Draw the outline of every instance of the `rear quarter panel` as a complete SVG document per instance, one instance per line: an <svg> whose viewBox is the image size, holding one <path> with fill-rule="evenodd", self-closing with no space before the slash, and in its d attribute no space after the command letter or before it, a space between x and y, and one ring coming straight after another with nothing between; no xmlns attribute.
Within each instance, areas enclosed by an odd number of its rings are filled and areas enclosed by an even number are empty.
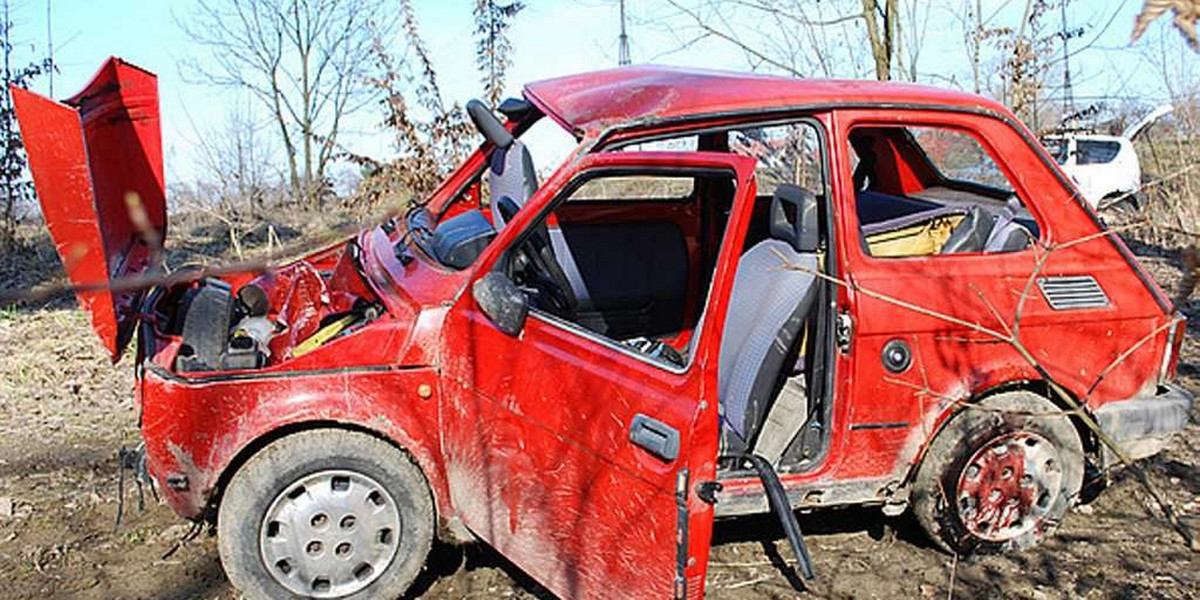
<svg viewBox="0 0 1200 600"><path fill-rule="evenodd" d="M842 398L850 403L843 422L836 424L831 469L839 479L904 476L938 428L963 405L993 389L1045 379L1012 345L965 325L969 323L1004 333L1017 326L1020 340L1047 374L1092 408L1134 395L1155 383L1166 335L1153 332L1166 321L1162 292L1142 272L1120 240L1104 234L1095 219L1024 129L999 118L967 111L949 112L923 110L866 111L838 111L832 140L840 250L852 287L846 291L847 310L852 308L856 323L852 352L840 362ZM968 254L886 259L869 257L861 247L851 172L848 132L855 124L945 126L971 132L1007 174L1021 200L1035 216L1042 231L1038 248L1007 254ZM1053 310L1029 278L1039 276L1092 275L1111 301L1107 307L1081 310ZM884 344L899 337L913 348L913 366L901 373L888 372L880 361ZM906 308L879 295L918 306ZM1136 344L1154 333L1149 343Z"/></svg>

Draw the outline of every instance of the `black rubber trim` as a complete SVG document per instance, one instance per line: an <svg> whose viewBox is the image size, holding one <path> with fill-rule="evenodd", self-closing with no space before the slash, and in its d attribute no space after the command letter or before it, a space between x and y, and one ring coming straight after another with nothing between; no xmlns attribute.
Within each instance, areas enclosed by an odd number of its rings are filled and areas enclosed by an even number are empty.
<svg viewBox="0 0 1200 600"><path fill-rule="evenodd" d="M910 423L906 422L881 422L877 423L859 423L851 424L849 429L853 431L858 430L898 429L910 427Z"/></svg>
<svg viewBox="0 0 1200 600"><path fill-rule="evenodd" d="M415 365L407 366L385 365L348 367L337 368L264 372L243 372L193 377L182 377L146 359L143 363L146 370L159 377L174 382L185 384L199 384L229 381L259 380L280 379L348 373L363 373L396 372L419 370L433 368L429 365Z"/></svg>
<svg viewBox="0 0 1200 600"><path fill-rule="evenodd" d="M687 503L687 497L690 481L688 468L681 468L677 474L676 493L677 530L676 545L676 571L674 585L674 596L676 600L687 600L687 587L686 570L688 562L689 524L689 515Z"/></svg>

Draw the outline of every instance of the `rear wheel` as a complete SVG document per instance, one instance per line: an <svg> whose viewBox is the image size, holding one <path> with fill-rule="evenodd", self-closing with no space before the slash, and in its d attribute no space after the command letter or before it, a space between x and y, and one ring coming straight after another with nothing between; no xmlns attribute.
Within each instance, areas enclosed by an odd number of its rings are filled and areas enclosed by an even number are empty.
<svg viewBox="0 0 1200 600"><path fill-rule="evenodd" d="M234 475L225 492L218 517L218 543L223 566L232 583L249 598L346 598L356 600L393 599L404 593L420 571L433 540L434 518L432 501L424 476L405 454L384 441L362 433L339 430L315 430L290 435L273 442L249 459Z"/></svg>
<svg viewBox="0 0 1200 600"><path fill-rule="evenodd" d="M938 546L955 554L988 553L1032 547L1053 532L1077 498L1082 482L1084 459L1081 441L1071 422L1051 402L1031 392L1017 391L993 395L955 415L932 443L918 471L913 490L913 510L918 521Z"/></svg>

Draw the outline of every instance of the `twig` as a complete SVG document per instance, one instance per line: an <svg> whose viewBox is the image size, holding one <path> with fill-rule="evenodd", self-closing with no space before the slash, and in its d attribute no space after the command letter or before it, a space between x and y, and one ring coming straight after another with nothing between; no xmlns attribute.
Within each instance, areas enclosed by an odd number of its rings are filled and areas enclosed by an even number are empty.
<svg viewBox="0 0 1200 600"><path fill-rule="evenodd" d="M723 588L726 589L731 590L749 586L768 581L773 577L769 576L761 576L755 579L743 581L726 586Z"/></svg>
<svg viewBox="0 0 1200 600"><path fill-rule="evenodd" d="M1049 247L1039 258L1014 311L1014 320L1009 334L991 328L865 288L854 282L803 266L792 263L779 252L785 268L801 271L868 297L949 323L958 325L989 336L1006 343L1029 365L1038 373L1056 398L1077 418L1107 447L1123 466L1133 471L1146 490L1157 503L1168 523L1181 535L1189 549L1200 552L1200 546L1190 528L1177 517L1173 507L1157 490L1144 472L1084 408L1083 400L1077 400L1051 376L1045 368L1021 342L1019 336L1020 318L1033 281L1037 279L1053 251L1067 248L1111 235L1113 230L1106 229L1099 232ZM1136 347L1123 352L1102 373L1103 377L1134 352ZM1144 338L1133 345L1140 346L1145 343ZM1161 327L1147 337L1152 337L1161 331Z"/></svg>
<svg viewBox="0 0 1200 600"><path fill-rule="evenodd" d="M957 568L959 560L959 554L955 551L953 558L951 567L950 578L947 595L947 600L953 600L953 598L956 580Z"/></svg>

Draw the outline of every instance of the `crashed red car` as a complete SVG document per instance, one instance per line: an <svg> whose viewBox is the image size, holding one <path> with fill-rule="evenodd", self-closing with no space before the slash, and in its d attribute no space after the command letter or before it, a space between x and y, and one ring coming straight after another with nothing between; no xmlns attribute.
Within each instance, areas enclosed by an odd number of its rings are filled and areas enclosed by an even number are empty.
<svg viewBox="0 0 1200 600"><path fill-rule="evenodd" d="M1001 104L970 94L893 83L806 80L658 67L631 67L535 82L493 111L474 101L467 109L485 141L434 193L387 222L287 265L221 277L183 276L148 288L167 229L155 77L113 58L81 94L60 103L16 89L16 107L44 215L80 300L114 359L136 337L137 394L147 467L171 508L187 519L215 522L222 561L232 582L249 597L395 598L413 582L434 539L481 539L562 598L701 598L714 519L772 511L781 519L805 577L813 576L794 511L859 503L894 515L910 509L939 546L960 553L1023 549L1046 537L1076 501L1087 467L1107 468L1115 457L1087 422L1093 422L1132 459L1152 455L1185 423L1194 398L1171 382L1184 329L1166 297L1022 125ZM550 119L579 140L575 152L542 182L522 135L539 119ZM1032 359L988 332L1011 330Z"/></svg>

